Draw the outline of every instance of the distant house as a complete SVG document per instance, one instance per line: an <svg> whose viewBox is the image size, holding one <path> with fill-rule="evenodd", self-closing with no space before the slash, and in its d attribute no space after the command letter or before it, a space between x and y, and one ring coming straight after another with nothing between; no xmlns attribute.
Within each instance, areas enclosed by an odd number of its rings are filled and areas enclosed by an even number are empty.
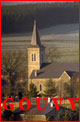
<svg viewBox="0 0 80 122"><path fill-rule="evenodd" d="M45 85L47 80L51 79L56 82L57 86L58 85L60 81L66 82L70 81L70 79L75 75L73 74L78 74L79 70L79 64L77 63L62 63L54 62L50 64L51 63L46 63L45 56L45 47L41 44L39 35L36 21L35 19L34 24L33 33L32 37L31 44L28 48L28 90L31 83L34 83L37 88L37 90L41 93L43 93L45 89Z"/></svg>

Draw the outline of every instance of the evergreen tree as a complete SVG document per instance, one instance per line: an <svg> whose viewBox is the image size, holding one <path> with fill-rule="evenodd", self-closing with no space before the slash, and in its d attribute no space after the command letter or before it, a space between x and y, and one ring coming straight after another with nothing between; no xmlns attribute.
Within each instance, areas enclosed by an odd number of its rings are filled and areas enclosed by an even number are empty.
<svg viewBox="0 0 80 122"><path fill-rule="evenodd" d="M46 86L45 84L46 90L44 91L45 95L45 96L49 97L53 96L53 98L56 94L56 89L55 82L50 79L51 80L47 81Z"/></svg>
<svg viewBox="0 0 80 122"><path fill-rule="evenodd" d="M30 97L37 97L38 92L36 87L32 82L30 85L30 89L29 93Z"/></svg>

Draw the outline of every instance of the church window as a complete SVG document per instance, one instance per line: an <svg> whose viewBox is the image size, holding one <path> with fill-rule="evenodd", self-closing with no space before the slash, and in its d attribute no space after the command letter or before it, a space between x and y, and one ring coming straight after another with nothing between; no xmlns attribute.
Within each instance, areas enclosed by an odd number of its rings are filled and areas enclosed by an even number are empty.
<svg viewBox="0 0 80 122"><path fill-rule="evenodd" d="M32 61L34 61L34 55L32 53Z"/></svg>
<svg viewBox="0 0 80 122"><path fill-rule="evenodd" d="M42 84L40 84L40 91L42 91Z"/></svg>
<svg viewBox="0 0 80 122"><path fill-rule="evenodd" d="M32 54L32 61L36 61L36 54Z"/></svg>

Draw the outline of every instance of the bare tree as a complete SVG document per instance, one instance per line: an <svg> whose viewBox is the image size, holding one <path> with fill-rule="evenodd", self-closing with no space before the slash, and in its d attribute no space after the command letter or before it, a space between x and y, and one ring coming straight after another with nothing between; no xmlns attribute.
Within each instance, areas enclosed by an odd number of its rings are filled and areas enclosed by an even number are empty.
<svg viewBox="0 0 80 122"><path fill-rule="evenodd" d="M76 74L71 78L70 83L65 83L64 86L65 91L64 94L66 97L76 98L77 97L78 99L79 95L79 75L76 75Z"/></svg>
<svg viewBox="0 0 80 122"><path fill-rule="evenodd" d="M51 62L55 61L55 60L60 58L60 52L59 52L57 47L55 46L51 48L51 47L46 48L46 60L47 62Z"/></svg>
<svg viewBox="0 0 80 122"><path fill-rule="evenodd" d="M14 90L16 81L20 80L22 76L23 79L25 75L27 78L27 53L24 53L27 51L2 51L1 60L1 69L3 70L1 70L3 74L3 78L6 74L8 76L8 80L10 84L10 86L9 86L11 90L11 92Z"/></svg>

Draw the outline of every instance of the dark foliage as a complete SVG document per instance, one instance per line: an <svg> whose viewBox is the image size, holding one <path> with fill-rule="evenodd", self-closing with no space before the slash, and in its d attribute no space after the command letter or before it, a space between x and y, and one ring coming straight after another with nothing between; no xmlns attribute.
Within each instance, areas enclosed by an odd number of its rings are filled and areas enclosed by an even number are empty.
<svg viewBox="0 0 80 122"><path fill-rule="evenodd" d="M38 94L36 86L32 83L31 82L30 87L29 96L32 97L37 97Z"/></svg>
<svg viewBox="0 0 80 122"><path fill-rule="evenodd" d="M19 100L21 100L23 96L22 92L19 92L18 95Z"/></svg>
<svg viewBox="0 0 80 122"><path fill-rule="evenodd" d="M8 122L12 114L12 111L10 110L5 110L4 113L4 115L7 120ZM10 106L8 104L7 108L10 109Z"/></svg>
<svg viewBox="0 0 80 122"><path fill-rule="evenodd" d="M36 18L38 21L40 29L41 28L49 27L50 26L60 24L65 24L78 23L79 21L79 7L78 2L66 2L64 3L52 3L34 4L17 5L15 6L2 6L1 9L1 29L2 33L13 33L26 32L30 32L32 31L32 27L34 18Z"/></svg>
<svg viewBox="0 0 80 122"><path fill-rule="evenodd" d="M44 91L44 95L48 97L50 97L54 96L52 97L56 96L56 89L55 82L52 81L52 79L48 79L50 80L46 82L48 83L45 84L46 90Z"/></svg>

